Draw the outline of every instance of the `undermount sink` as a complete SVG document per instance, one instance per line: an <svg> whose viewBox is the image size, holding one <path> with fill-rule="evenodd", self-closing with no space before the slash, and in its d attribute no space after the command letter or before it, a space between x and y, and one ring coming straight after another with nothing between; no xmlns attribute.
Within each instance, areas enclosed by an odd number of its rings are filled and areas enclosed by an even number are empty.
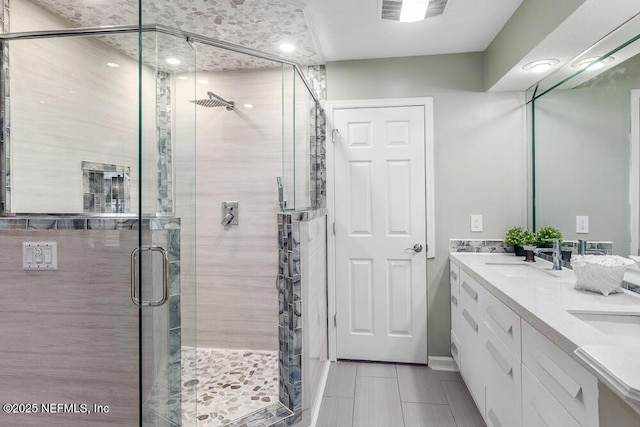
<svg viewBox="0 0 640 427"><path fill-rule="evenodd" d="M484 264L493 269L500 274L506 277L519 278L544 278L559 277L551 271L548 271L538 268L533 265L522 262L523 263L503 263L492 262Z"/></svg>
<svg viewBox="0 0 640 427"><path fill-rule="evenodd" d="M569 311L569 313L591 326L605 334L620 337L631 337L637 340L640 335L640 313L610 313L588 312L583 312Z"/></svg>

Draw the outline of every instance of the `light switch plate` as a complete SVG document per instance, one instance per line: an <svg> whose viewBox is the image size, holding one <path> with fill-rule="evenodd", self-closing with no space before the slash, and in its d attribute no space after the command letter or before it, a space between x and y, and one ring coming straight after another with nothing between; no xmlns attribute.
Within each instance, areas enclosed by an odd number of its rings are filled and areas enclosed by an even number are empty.
<svg viewBox="0 0 640 427"><path fill-rule="evenodd" d="M28 270L57 270L57 242L23 242L23 269Z"/></svg>
<svg viewBox="0 0 640 427"><path fill-rule="evenodd" d="M471 232L483 232L482 215L477 214L475 215L471 215Z"/></svg>
<svg viewBox="0 0 640 427"><path fill-rule="evenodd" d="M589 217L587 216L576 216L576 233L579 234L588 234L589 232Z"/></svg>

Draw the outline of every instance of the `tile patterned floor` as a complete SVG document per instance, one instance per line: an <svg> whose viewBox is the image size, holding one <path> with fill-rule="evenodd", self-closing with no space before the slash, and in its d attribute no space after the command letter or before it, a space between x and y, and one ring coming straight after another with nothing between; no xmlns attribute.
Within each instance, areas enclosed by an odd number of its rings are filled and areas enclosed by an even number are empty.
<svg viewBox="0 0 640 427"><path fill-rule="evenodd" d="M278 402L278 352L268 352L233 350L197 348L197 357L183 358L183 392L185 396L196 396L197 405L189 404L183 405L183 422L187 425L193 425L193 417L198 418L198 427L216 427L226 425L237 419ZM196 379L188 374L196 371ZM193 349L183 349L183 352L193 352Z"/></svg>
<svg viewBox="0 0 640 427"><path fill-rule="evenodd" d="M331 365L318 420L317 427L419 427L426 426L449 427L482 427L486 426L470 395L459 373L433 370L425 366L387 363L340 361Z"/></svg>

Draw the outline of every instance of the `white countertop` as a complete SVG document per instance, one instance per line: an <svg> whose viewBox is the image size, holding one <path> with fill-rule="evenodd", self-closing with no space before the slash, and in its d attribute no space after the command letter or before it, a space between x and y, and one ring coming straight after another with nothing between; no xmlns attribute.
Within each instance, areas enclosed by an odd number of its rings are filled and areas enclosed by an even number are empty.
<svg viewBox="0 0 640 427"><path fill-rule="evenodd" d="M574 289L575 279L573 271L566 269L559 271L551 271L551 263L537 258L535 263L525 263L522 259L511 254L451 253L450 259L517 314L594 374L605 384L629 403L640 405L640 370L637 365L640 360L640 338L618 337L604 333L575 317L568 311L578 311L606 313L640 314L640 294L628 291L607 296L597 293ZM520 263L547 271L555 275L541 278L507 277L486 263Z"/></svg>

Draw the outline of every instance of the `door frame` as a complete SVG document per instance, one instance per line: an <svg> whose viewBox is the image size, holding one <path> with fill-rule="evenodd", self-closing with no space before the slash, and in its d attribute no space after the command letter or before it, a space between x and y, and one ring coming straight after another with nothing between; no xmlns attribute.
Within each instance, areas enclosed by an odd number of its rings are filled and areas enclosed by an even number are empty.
<svg viewBox="0 0 640 427"><path fill-rule="evenodd" d="M326 166L327 170L326 181L327 225L327 263L328 343L329 361L337 361L336 292L335 266L336 262L336 237L333 231L333 225L335 221L335 161L333 116L335 110L348 109L420 106L424 107L425 165L425 199L426 253L427 259L435 258L435 219L434 196L434 149L433 126L433 97L418 97L414 98L363 99L336 101L327 101L327 123ZM428 287L426 282L427 292L428 300Z"/></svg>

